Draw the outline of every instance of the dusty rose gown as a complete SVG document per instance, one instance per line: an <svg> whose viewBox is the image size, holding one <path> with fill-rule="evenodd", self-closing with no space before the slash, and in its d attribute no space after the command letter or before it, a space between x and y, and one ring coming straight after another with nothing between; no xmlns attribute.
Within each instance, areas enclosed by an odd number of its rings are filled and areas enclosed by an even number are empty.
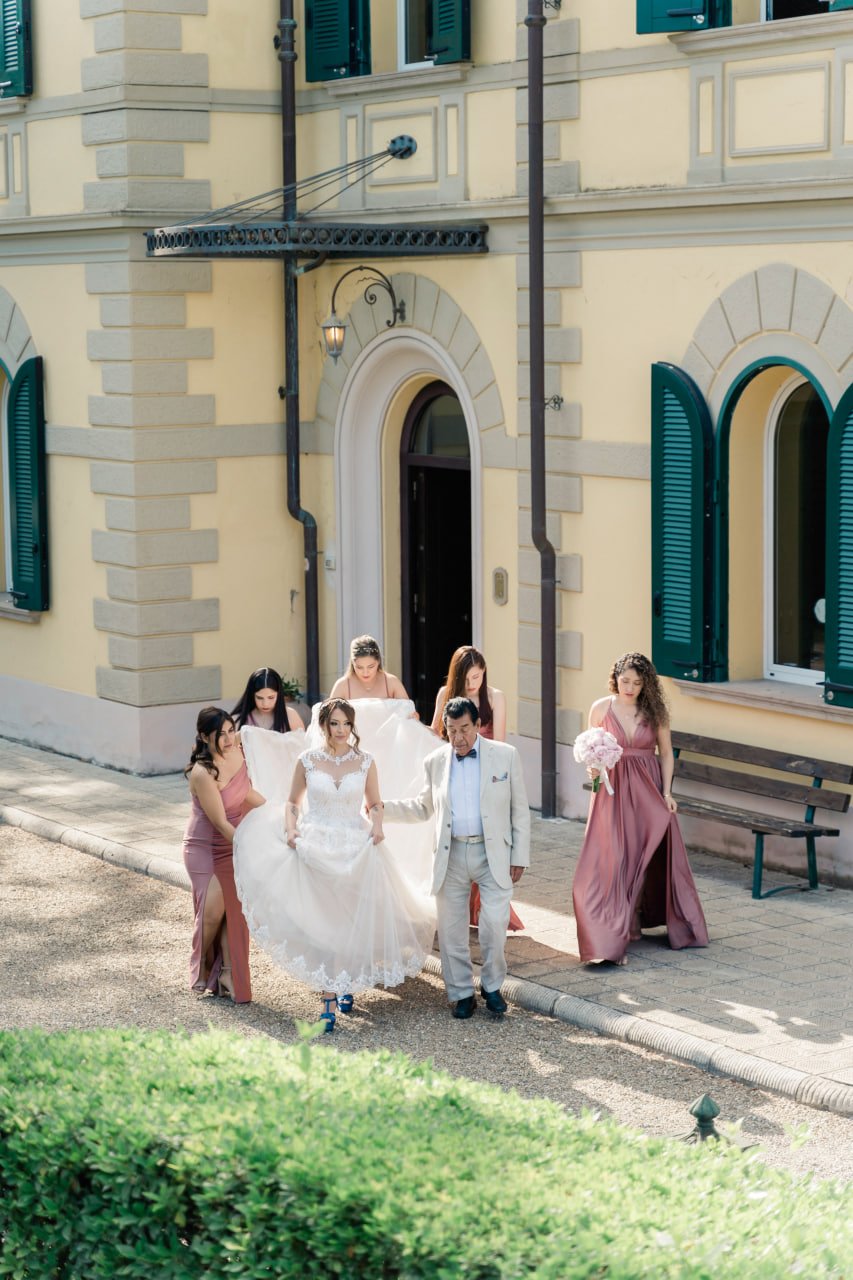
<svg viewBox="0 0 853 1280"><path fill-rule="evenodd" d="M231 844L218 832L204 812L197 798L193 795L191 811L183 841L183 858L192 883L194 919L190 965L190 982L194 989L216 990L222 966L221 931L214 941L210 968L206 981L202 979L203 914L206 894L213 874L219 879L225 902L225 924L230 952L232 981L235 1003L243 1003L251 1001L251 988L249 967L249 933L235 885ZM245 763L220 792L228 821L236 828L243 816L243 806L251 785Z"/></svg>
<svg viewBox="0 0 853 1280"><path fill-rule="evenodd" d="M469 922L471 927L478 927L480 907L480 894L478 884L472 883L469 904ZM510 905L510 915L507 929L512 932L524 930L525 926L513 907ZM480 736L493 741L493 726L490 721L488 725L481 725L479 732Z"/></svg>
<svg viewBox="0 0 853 1280"><path fill-rule="evenodd" d="M623 756L609 774L615 795L610 796L603 785L592 796L587 826L573 885L573 900L581 962L604 960L619 962L624 956L630 939L639 937L639 929L666 925L672 949L708 945L707 928L676 816L670 813L663 799L660 764L655 750L656 734L648 724L640 723L630 743L611 706L607 712L602 726L615 736L623 749Z"/></svg>

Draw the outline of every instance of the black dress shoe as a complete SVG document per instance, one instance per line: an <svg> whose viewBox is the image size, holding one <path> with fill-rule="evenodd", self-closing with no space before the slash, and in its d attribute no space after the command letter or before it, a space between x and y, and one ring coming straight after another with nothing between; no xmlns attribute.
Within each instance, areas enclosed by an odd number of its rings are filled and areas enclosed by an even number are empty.
<svg viewBox="0 0 853 1280"><path fill-rule="evenodd" d="M508 1007L499 990L490 992L481 987L481 993L488 1011L493 1014L500 1015L504 1014Z"/></svg>
<svg viewBox="0 0 853 1280"><path fill-rule="evenodd" d="M476 1007L476 998L473 994L457 1001L453 1011L453 1017L459 1019L468 1019L473 1015Z"/></svg>

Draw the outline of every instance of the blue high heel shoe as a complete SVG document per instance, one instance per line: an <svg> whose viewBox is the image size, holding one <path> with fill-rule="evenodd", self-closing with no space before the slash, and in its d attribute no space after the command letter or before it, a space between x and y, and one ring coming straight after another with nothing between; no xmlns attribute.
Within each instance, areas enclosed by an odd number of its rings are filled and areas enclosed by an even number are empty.
<svg viewBox="0 0 853 1280"><path fill-rule="evenodd" d="M343 994L337 1001L339 1013L348 1014L352 1012L354 1002L354 998L352 994Z"/></svg>
<svg viewBox="0 0 853 1280"><path fill-rule="evenodd" d="M321 1012L320 1019L324 1024L324 1034L333 1033L336 1020L336 1016L331 1007L338 1003L334 997L329 999L323 998L323 1003L325 1007L324 1012Z"/></svg>

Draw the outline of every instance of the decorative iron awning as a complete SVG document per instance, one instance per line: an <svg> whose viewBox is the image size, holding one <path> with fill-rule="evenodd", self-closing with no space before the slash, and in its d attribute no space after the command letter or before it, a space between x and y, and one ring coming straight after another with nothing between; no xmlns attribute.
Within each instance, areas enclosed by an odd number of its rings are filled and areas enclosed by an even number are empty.
<svg viewBox="0 0 853 1280"><path fill-rule="evenodd" d="M310 258L329 255L338 259L350 257L407 257L487 253L487 225L453 224L425 225L373 224L297 220L293 221L223 222L163 227L146 233L148 257L194 256L199 257L259 258L295 254Z"/></svg>
<svg viewBox="0 0 853 1280"><path fill-rule="evenodd" d="M383 151L297 182L293 186L277 188L204 215L192 222L158 228L146 233L148 257L258 258L296 256L318 263L328 257L409 257L488 253L486 224L361 223L342 219L319 220L310 215L392 160L406 160L418 149L414 138L400 134ZM296 212L297 200L323 195L311 208Z"/></svg>

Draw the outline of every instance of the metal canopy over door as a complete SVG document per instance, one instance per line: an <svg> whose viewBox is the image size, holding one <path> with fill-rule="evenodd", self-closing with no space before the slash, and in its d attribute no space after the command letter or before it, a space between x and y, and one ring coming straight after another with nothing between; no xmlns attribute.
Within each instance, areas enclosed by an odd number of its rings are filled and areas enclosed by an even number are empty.
<svg viewBox="0 0 853 1280"><path fill-rule="evenodd" d="M472 643L472 567L470 451L466 423L458 399L447 383L433 382L420 392L409 409L401 438L401 518L403 680L423 720L430 723L437 693L444 680L452 653L458 646Z"/></svg>

